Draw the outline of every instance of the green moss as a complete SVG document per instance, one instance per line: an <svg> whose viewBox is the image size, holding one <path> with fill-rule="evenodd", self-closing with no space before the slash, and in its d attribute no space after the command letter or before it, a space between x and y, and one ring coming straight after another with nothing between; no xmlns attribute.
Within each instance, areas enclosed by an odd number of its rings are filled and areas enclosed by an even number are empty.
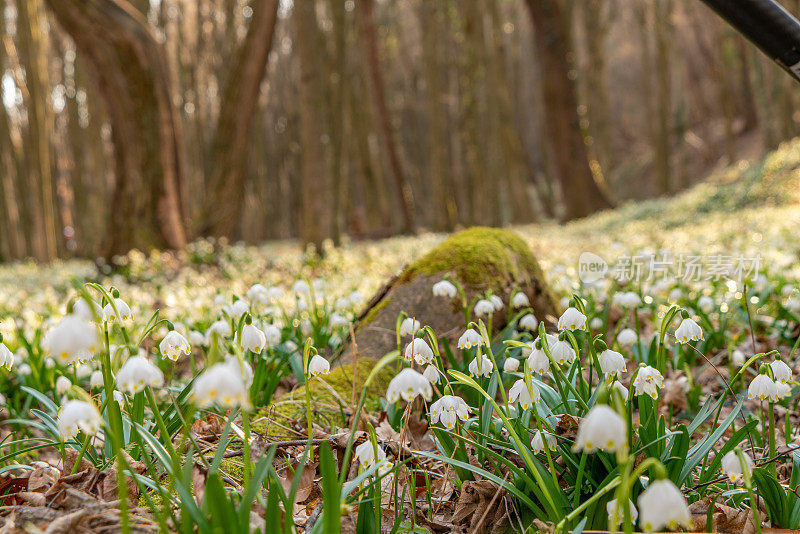
<svg viewBox="0 0 800 534"><path fill-rule="evenodd" d="M223 459L220 464L220 471L231 478L238 480L243 480L243 465L241 460L235 459Z"/></svg>
<svg viewBox="0 0 800 534"><path fill-rule="evenodd" d="M353 380L352 363L332 369L328 376L324 377L324 383L318 378L312 378L309 385L315 416L313 423L325 427L344 424L341 415L343 410L350 411L356 409L352 404L352 394ZM274 437L281 437L281 427L268 424L272 420L282 425L286 424L286 418L293 420L306 420L305 391L306 386L302 386L276 400L270 407L257 413L253 418L252 430L261 433L267 432ZM380 397L384 395L393 374L391 369L383 368L368 386L365 409L374 408L379 402ZM375 364L374 359L358 359L356 381L357 395L359 398L365 381ZM336 394L331 393L330 389L334 390ZM343 403L337 398L337 394Z"/></svg>
<svg viewBox="0 0 800 534"><path fill-rule="evenodd" d="M388 305L391 299L384 298L370 309L364 317L359 323L359 329L364 325L371 323L376 317L378 313Z"/></svg>

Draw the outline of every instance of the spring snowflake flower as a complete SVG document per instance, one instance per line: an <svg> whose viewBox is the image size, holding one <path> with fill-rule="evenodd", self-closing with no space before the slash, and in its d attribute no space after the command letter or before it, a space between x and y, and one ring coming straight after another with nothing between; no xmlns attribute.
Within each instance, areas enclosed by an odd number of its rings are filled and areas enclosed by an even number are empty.
<svg viewBox="0 0 800 534"><path fill-rule="evenodd" d="M486 344L483 338L475 329L469 328L462 334L458 340L457 345L458 349L469 349L476 346L480 346Z"/></svg>
<svg viewBox="0 0 800 534"><path fill-rule="evenodd" d="M511 357L505 359L504 366L504 371L508 373L515 372L519 368L520 362L518 359Z"/></svg>
<svg viewBox="0 0 800 534"><path fill-rule="evenodd" d="M203 407L216 403L225 408L231 408L241 405L247 405L248 395L246 377L241 369L237 369L238 362L227 361L213 365L198 376L193 385L191 395L194 402Z"/></svg>
<svg viewBox="0 0 800 534"><path fill-rule="evenodd" d="M347 298L341 297L335 300L334 307L339 311L344 311L349 309L350 307L350 302Z"/></svg>
<svg viewBox="0 0 800 534"><path fill-rule="evenodd" d="M593 330L599 330L603 327L603 322L602 318L598 317L593 317L589 323L589 327Z"/></svg>
<svg viewBox="0 0 800 534"><path fill-rule="evenodd" d="M321 355L317 354L310 360L308 369L309 373L313 378L319 375L328 375L330 370L330 365L328 361Z"/></svg>
<svg viewBox="0 0 800 534"><path fill-rule="evenodd" d="M697 341L703 339L703 333L701 328L695 321L690 318L682 319L681 323L675 331L675 336L678 342L682 344L686 344L690 341Z"/></svg>
<svg viewBox="0 0 800 534"><path fill-rule="evenodd" d="M558 320L558 330L568 330L573 331L579 329L586 330L587 317L577 309L573 307L568 307Z"/></svg>
<svg viewBox="0 0 800 534"><path fill-rule="evenodd" d="M639 369L633 384L634 390L634 394L638 396L644 393L650 395L653 399L657 399L658 395L658 390L664 387L663 380L663 376L656 368L649 366L642 366Z"/></svg>
<svg viewBox="0 0 800 534"><path fill-rule="evenodd" d="M230 324L226 321L222 320L218 320L211 324L206 332L205 344L209 344L214 334L221 338L228 338L231 334L231 329Z"/></svg>
<svg viewBox="0 0 800 534"><path fill-rule="evenodd" d="M432 384L437 384L440 379L439 373L437 369L434 365L428 365L423 372L423 377L427 380Z"/></svg>
<svg viewBox="0 0 800 534"><path fill-rule="evenodd" d="M622 450L627 441L627 433L625 420L611 408L606 405L595 405L580 422L573 450L577 452L582 450L590 454L598 449L610 452L616 452Z"/></svg>
<svg viewBox="0 0 800 534"><path fill-rule="evenodd" d="M266 347L271 348L271 349L276 347L280 344L282 336L280 328L272 324L268 324L264 326L263 330L266 340Z"/></svg>
<svg viewBox="0 0 800 534"><path fill-rule="evenodd" d="M228 315L238 320L243 314L249 310L249 306L247 302L241 299L235 301L229 305L223 306L223 311Z"/></svg>
<svg viewBox="0 0 800 534"><path fill-rule="evenodd" d="M469 417L470 409L464 400L459 397L450 395L445 395L430 405L430 411L431 425L439 421L445 428L452 429L459 418L464 423Z"/></svg>
<svg viewBox="0 0 800 534"><path fill-rule="evenodd" d="M522 409L526 409L533 403L537 403L540 401L541 395L538 388L535 384L531 384L532 388L529 390L524 379L518 379L509 390L508 402L517 402Z"/></svg>
<svg viewBox="0 0 800 534"><path fill-rule="evenodd" d="M102 307L95 301L88 301L83 298L78 298L73 305L72 314L88 322L92 322L99 323L103 321L104 317L104 312Z"/></svg>
<svg viewBox="0 0 800 534"><path fill-rule="evenodd" d="M253 324L245 324L242 329L238 343L239 347L242 351L249 350L257 354L262 352L267 342L266 334Z"/></svg>
<svg viewBox="0 0 800 534"><path fill-rule="evenodd" d="M528 365L532 372L543 375L549 371L550 365L550 360L544 350L540 348L536 348L534 343L534 347L527 359Z"/></svg>
<svg viewBox="0 0 800 534"><path fill-rule="evenodd" d="M748 388L748 399L752 399L756 398L762 401L766 400L771 401L777 400L778 391L775 383L768 375L760 374L753 379Z"/></svg>
<svg viewBox="0 0 800 534"><path fill-rule="evenodd" d="M618 381L613 381L612 388L616 389L620 394L623 400L626 404L629 397L629 390L623 384Z"/></svg>
<svg viewBox="0 0 800 534"><path fill-rule="evenodd" d="M256 302L263 305L268 303L270 299L268 289L260 283L256 283L249 288L246 293L246 298L252 302Z"/></svg>
<svg viewBox="0 0 800 534"><path fill-rule="evenodd" d="M617 527L623 522L624 511L617 508L617 500L613 499L607 503L606 508L610 524ZM638 512L632 501L628 500L631 519L634 525L638 517Z"/></svg>
<svg viewBox="0 0 800 534"><path fill-rule="evenodd" d="M0 343L0 367L6 367L6 369L10 371L15 360L13 353L8 348L1 340ZM0 340L3 338L0 336Z"/></svg>
<svg viewBox="0 0 800 534"><path fill-rule="evenodd" d="M619 332L616 339L619 344L624 346L628 346L632 345L636 343L638 338L636 333L633 329L625 328Z"/></svg>
<svg viewBox="0 0 800 534"><path fill-rule="evenodd" d="M543 441L541 431L537 430L531 441L531 447L534 453L537 454L542 453L546 446L548 450L553 451L557 445L557 441L555 436L549 433L544 434L545 437Z"/></svg>
<svg viewBox="0 0 800 534"><path fill-rule="evenodd" d="M605 374L618 377L627 370L626 362L623 355L615 350L607 349L602 352L598 357L599 364L602 371Z"/></svg>
<svg viewBox="0 0 800 534"><path fill-rule="evenodd" d="M125 361L125 362L116 375L116 381L118 389L133 395L143 390L146 386L155 387L161 387L164 382L164 377L160 369L145 358L140 356L134 356Z"/></svg>
<svg viewBox="0 0 800 534"><path fill-rule="evenodd" d="M99 388L104 386L104 380L103 376L102 371L98 370L98 371L93 372L90 378L90 388Z"/></svg>
<svg viewBox="0 0 800 534"><path fill-rule="evenodd" d="M351 305L355 306L360 304L364 301L364 297L359 291L355 290L353 291L352 291L348 297L349 302L350 301Z"/></svg>
<svg viewBox="0 0 800 534"><path fill-rule="evenodd" d="M349 320L340 314L336 312L331 314L329 321L329 326L332 328L340 328L349 324Z"/></svg>
<svg viewBox="0 0 800 534"><path fill-rule="evenodd" d="M790 396L791 394L791 388L788 383L780 382L776 382L776 398L780 400Z"/></svg>
<svg viewBox="0 0 800 534"><path fill-rule="evenodd" d="M493 365L491 359L484 354L479 355L469 364L468 369L471 376L476 377L480 376L489 377L493 371Z"/></svg>
<svg viewBox="0 0 800 534"><path fill-rule="evenodd" d="M63 405L59 412L58 417L57 426L62 439L66 440L73 438L81 431L88 435L93 435L97 433L103 424L103 419L96 407L92 404L88 402L77 400L70 400Z"/></svg>
<svg viewBox="0 0 800 534"><path fill-rule="evenodd" d="M201 346L206 343L205 336L200 332L195 330L191 330L188 335L188 340L192 346Z"/></svg>
<svg viewBox="0 0 800 534"><path fill-rule="evenodd" d="M391 380L387 389L386 398L389 403L393 403L397 401L402 397L404 401L409 402L413 401L418 395L429 401L432 395L432 390L430 382L420 373L410 368L406 368L402 370Z"/></svg>
<svg viewBox="0 0 800 534"><path fill-rule="evenodd" d="M495 311L495 305L489 300L485 299L481 299L475 304L474 309L474 314L478 317L487 317L492 315Z"/></svg>
<svg viewBox="0 0 800 534"><path fill-rule="evenodd" d="M538 321L534 315L529 313L520 318L519 323L518 322L520 328L533 332L538 328Z"/></svg>
<svg viewBox="0 0 800 534"><path fill-rule="evenodd" d="M292 286L292 291L296 293L305 295L310 293L310 287L308 283L304 280L300 279L295 282Z"/></svg>
<svg viewBox="0 0 800 534"><path fill-rule="evenodd" d="M355 448L355 457L358 461L362 471L366 470L376 465L380 465L379 470L380 474L383 474L391 469L391 463L386 459L386 455L380 445L374 445L368 440Z"/></svg>
<svg viewBox="0 0 800 534"><path fill-rule="evenodd" d="M730 481L735 484L742 483L744 480L744 474L741 463L738 456L735 451L731 451L724 455L721 461L721 467L725 475L727 475ZM753 461L747 453L743 453L744 461L748 476L752 473Z"/></svg>
<svg viewBox="0 0 800 534"><path fill-rule="evenodd" d="M414 338L406 347L404 353L404 358L408 361L414 360L419 365L429 364L433 361L434 357L433 351L426 341L422 339Z"/></svg>
<svg viewBox="0 0 800 534"><path fill-rule="evenodd" d="M706 295L701 295L697 301L697 305L699 309L706 313L710 313L715 307L715 302L710 296Z"/></svg>
<svg viewBox="0 0 800 534"><path fill-rule="evenodd" d="M614 294L612 298L612 303L623 308L635 308L641 304L641 299L637 293L630 291L622 291Z"/></svg>
<svg viewBox="0 0 800 534"><path fill-rule="evenodd" d="M61 364L88 361L100 346L100 342L97 329L91 324L73 315L65 316L53 329L46 334L42 342L42 346L47 353L58 359Z"/></svg>
<svg viewBox="0 0 800 534"><path fill-rule="evenodd" d="M399 333L401 337L410 336L416 335L416 334L421 328L421 323L415 319L411 317L407 317L400 323Z"/></svg>
<svg viewBox="0 0 800 534"><path fill-rule="evenodd" d="M771 361L770 366L772 370L775 382L779 382L786 383L792 379L792 370L786 363L781 360L776 360L772 362Z"/></svg>
<svg viewBox="0 0 800 534"><path fill-rule="evenodd" d="M31 374L32 370L29 364L21 364L18 369L17 371L17 375L22 376L27 376Z"/></svg>
<svg viewBox="0 0 800 534"><path fill-rule="evenodd" d="M685 498L676 485L671 480L656 480L651 483L638 499L640 514L639 524L647 532L658 531L665 527L676 529L679 525L689 529L692 524L690 512Z"/></svg>
<svg viewBox="0 0 800 534"><path fill-rule="evenodd" d="M528 297L524 292L518 291L514 295L511 301L511 306L516 309L522 308L530 306L530 301Z"/></svg>
<svg viewBox="0 0 800 534"><path fill-rule="evenodd" d="M576 358L576 354L570 343L564 340L558 340L550 346L550 351L553 358L559 365L571 364Z"/></svg>
<svg viewBox="0 0 800 534"><path fill-rule="evenodd" d="M502 300L499 296L495 295L491 295L487 298L492 304L494 308L495 311L503 310L504 304Z"/></svg>
<svg viewBox="0 0 800 534"><path fill-rule="evenodd" d="M191 346L186 338L181 334L175 330L171 330L166 335L159 344L159 349L160 353L173 361L177 361L181 354L190 355L191 353Z"/></svg>
<svg viewBox="0 0 800 534"><path fill-rule="evenodd" d="M115 297L114 302L116 309L116 313L113 306L109 303L103 308L103 314L105 322L119 322L120 324L124 321L129 321L133 320L133 315L131 309L123 299Z"/></svg>
<svg viewBox="0 0 800 534"><path fill-rule="evenodd" d="M72 385L70 379L62 375L57 378L55 382L55 387L57 394L62 395L66 393Z"/></svg>
<svg viewBox="0 0 800 534"><path fill-rule="evenodd" d="M739 367L743 366L746 360L745 355L741 350L735 349L731 354L731 362L734 366Z"/></svg>
<svg viewBox="0 0 800 534"><path fill-rule="evenodd" d="M432 290L433 295L438 297L453 298L457 297L458 291L454 284L447 280L443 280L438 282L433 285Z"/></svg>

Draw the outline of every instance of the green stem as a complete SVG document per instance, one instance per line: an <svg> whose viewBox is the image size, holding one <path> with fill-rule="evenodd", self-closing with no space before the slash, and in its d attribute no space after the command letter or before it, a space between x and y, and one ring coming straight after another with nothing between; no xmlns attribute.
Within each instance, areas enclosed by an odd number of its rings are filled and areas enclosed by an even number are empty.
<svg viewBox="0 0 800 534"><path fill-rule="evenodd" d="M153 413L159 432L162 442L172 458L174 463L176 461L177 453L161 413L153 392L152 387L148 386L145 390L146 397Z"/></svg>
<svg viewBox="0 0 800 534"><path fill-rule="evenodd" d="M78 455L71 471L71 474L76 474L78 470L79 466L90 443L92 435L86 434L84 440Z"/></svg>
<svg viewBox="0 0 800 534"><path fill-rule="evenodd" d="M769 402L768 412L769 414L769 428L768 435L770 455L771 458L776 458L775 427L775 423L774 402ZM777 462L771 462L770 466L770 470L774 478L777 478Z"/></svg>
<svg viewBox="0 0 800 534"><path fill-rule="evenodd" d="M748 492L753 518L753 522L756 528L757 534L761 534L761 522L758 510L758 505L753 490L750 469L745 460L744 455L741 449L737 447L735 450L737 456L739 460L743 475L744 480L744 484Z"/></svg>
<svg viewBox="0 0 800 534"><path fill-rule="evenodd" d="M243 442L243 458L244 462L243 477L243 487L247 488L249 483L251 468L250 445L250 422L248 410L244 407L242 412L244 439Z"/></svg>
<svg viewBox="0 0 800 534"><path fill-rule="evenodd" d="M590 506L604 495L618 486L622 479L618 476L613 479L601 489L597 491L588 499L582 503L565 517L556 525L555 534L560 534L565 524L573 520L581 514L584 510Z"/></svg>

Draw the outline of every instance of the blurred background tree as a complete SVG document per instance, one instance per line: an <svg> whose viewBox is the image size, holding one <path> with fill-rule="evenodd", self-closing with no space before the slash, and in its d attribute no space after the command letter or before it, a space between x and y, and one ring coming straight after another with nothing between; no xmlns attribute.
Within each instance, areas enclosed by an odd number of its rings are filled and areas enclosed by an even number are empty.
<svg viewBox="0 0 800 534"><path fill-rule="evenodd" d="M793 81L696 0L162 0L3 0L0 41L0 258L113 255L134 248L175 247L205 235L248 241L294 238L319 246L327 239L374 237L479 224L502 225L581 217L622 202L676 192L700 180L716 166L756 156L799 133L798 92ZM785 0L782 5L797 16L800 0Z"/></svg>

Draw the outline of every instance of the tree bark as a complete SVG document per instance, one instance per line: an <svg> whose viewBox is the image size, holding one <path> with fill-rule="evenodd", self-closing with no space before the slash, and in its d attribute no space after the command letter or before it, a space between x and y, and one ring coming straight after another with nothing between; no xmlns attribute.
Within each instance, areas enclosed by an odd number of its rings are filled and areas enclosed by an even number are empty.
<svg viewBox="0 0 800 534"><path fill-rule="evenodd" d="M583 217L612 206L605 192L595 180L589 167L587 151L580 128L574 82L570 76L571 67L569 61L571 42L569 27L570 21L559 0L526 0L534 27L536 46L541 64L545 127L554 169L561 186L563 200L565 207L564 218L568 220Z"/></svg>
<svg viewBox="0 0 800 534"><path fill-rule="evenodd" d="M180 248L186 243L181 196L181 187L185 170L180 120L173 104L172 81L164 59L163 52L142 14L126 0L46 0L58 20L70 35L91 66L101 94L105 102L111 126L115 168L115 183L112 197L107 241L103 247L106 255L123 253L133 248Z"/></svg>

